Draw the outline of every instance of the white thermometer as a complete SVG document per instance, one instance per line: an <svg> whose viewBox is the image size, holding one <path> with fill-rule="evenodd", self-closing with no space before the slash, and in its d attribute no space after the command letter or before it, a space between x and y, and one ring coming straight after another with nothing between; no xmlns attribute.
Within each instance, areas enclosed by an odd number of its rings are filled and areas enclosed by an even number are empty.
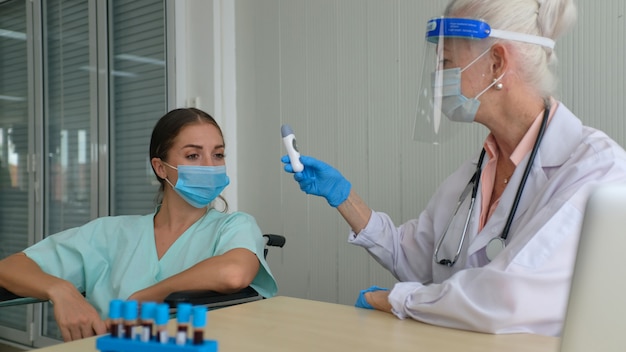
<svg viewBox="0 0 626 352"><path fill-rule="evenodd" d="M287 150L288 155L294 172L299 172L303 171L304 167L300 160L300 154L298 150L294 133L291 127L287 124L283 124L281 127L281 133L284 144Z"/></svg>

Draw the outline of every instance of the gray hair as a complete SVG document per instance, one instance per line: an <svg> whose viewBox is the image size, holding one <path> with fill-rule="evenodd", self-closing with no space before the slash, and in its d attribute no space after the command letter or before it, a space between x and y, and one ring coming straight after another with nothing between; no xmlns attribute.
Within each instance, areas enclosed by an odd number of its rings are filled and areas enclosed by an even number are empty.
<svg viewBox="0 0 626 352"><path fill-rule="evenodd" d="M464 17L485 20L492 28L546 37L555 40L569 30L576 21L577 13L573 0L452 0L448 5L445 11L445 16ZM557 87L557 80L554 70L557 63L556 55L552 49L533 44L514 41L508 41L510 46L521 64L518 74L529 86L534 87L541 96L554 95ZM489 46L496 41L503 41L503 39L490 39Z"/></svg>

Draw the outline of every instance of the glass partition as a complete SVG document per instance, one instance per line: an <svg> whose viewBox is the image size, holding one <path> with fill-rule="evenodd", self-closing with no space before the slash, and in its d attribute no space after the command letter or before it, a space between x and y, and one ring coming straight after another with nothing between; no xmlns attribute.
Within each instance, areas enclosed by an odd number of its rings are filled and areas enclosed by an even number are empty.
<svg viewBox="0 0 626 352"><path fill-rule="evenodd" d="M29 93L26 1L12 1L0 3L0 259L28 247L30 224L32 220L29 191L32 187L28 167L30 151L29 138L31 131L29 116ZM25 339L29 320L26 306L15 306L2 309L0 316L0 337L10 337L21 341Z"/></svg>
<svg viewBox="0 0 626 352"><path fill-rule="evenodd" d="M166 18L166 0L108 1L41 0L0 0L0 259L20 251L36 241L63 230L81 225L97 217L122 214L145 214L154 211L154 199L157 190L148 157L150 135L155 122L167 111ZM61 338L51 303L0 308L0 338L28 346L39 347L59 342Z"/></svg>

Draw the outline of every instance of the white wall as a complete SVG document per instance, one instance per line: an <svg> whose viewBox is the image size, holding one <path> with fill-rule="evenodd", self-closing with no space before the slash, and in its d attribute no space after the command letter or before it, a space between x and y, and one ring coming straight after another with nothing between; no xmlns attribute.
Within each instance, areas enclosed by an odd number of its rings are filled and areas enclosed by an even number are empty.
<svg viewBox="0 0 626 352"><path fill-rule="evenodd" d="M197 107L211 114L222 128L227 146L228 170L231 181L229 187L222 193L228 201L230 209L238 209L238 177L236 121L236 85L234 11L234 2L230 0L190 0L180 1L170 0L168 10L173 11L173 25L175 29L172 44L175 48L174 53L169 55L170 60L174 61L175 72L173 76L175 89L174 106L170 107Z"/></svg>
<svg viewBox="0 0 626 352"><path fill-rule="evenodd" d="M214 58L216 54L214 44L214 22L213 1L199 0L171 1L174 8L175 41L174 54L176 74L176 107L190 106L194 105L208 112L213 112L215 108L214 98L215 92ZM222 124L221 117L214 116Z"/></svg>
<svg viewBox="0 0 626 352"><path fill-rule="evenodd" d="M478 152L486 131L478 125L466 126L453 140L438 146L412 141L412 130L425 23L428 18L439 14L445 5L443 1L409 0L237 0L232 11L223 11L225 0L215 0L220 7L220 20L232 16L235 35L223 26L218 40L235 38L235 71L223 92L212 96L234 95L235 107L226 110L229 131L224 132L236 139L237 152L228 156L228 163L237 167L237 208L255 215L263 231L283 234L288 238L285 249L271 251L270 264L279 282L279 294L347 304L353 304L359 290L372 285L391 286L395 280L361 249L347 244L348 225L323 199L304 195L289 175L283 172L279 159L284 153L279 131L281 124L288 123L294 128L301 152L321 159L337 167L352 183L354 188L373 209L385 211L398 223L416 217L442 179L469 155ZM591 1L578 1L580 20L575 30L558 43L556 50L561 59L562 94L559 98L587 124L603 129L622 144L626 146L626 130L623 119L626 41L625 5L623 0ZM188 56L196 56L193 48L205 46L212 38L201 23L189 23ZM188 58L188 92L191 97L197 83L212 80L211 73L196 69L205 57ZM202 23L209 18L214 1L187 0L187 14ZM191 9L194 5L208 9L207 14ZM224 54L218 49L214 56L222 59ZM200 106L211 112L212 106Z"/></svg>
<svg viewBox="0 0 626 352"><path fill-rule="evenodd" d="M430 1L302 1L237 1L236 13L238 88L238 136L240 179L240 208L255 215L264 231L281 233L287 237L287 246L270 257L270 264L279 280L280 294L349 304L353 304L359 290L372 285L391 286L395 280L361 249L347 244L348 227L340 216L320 198L308 196L301 192L291 176L283 172L279 159L284 153L279 130L282 123L288 123L294 128L302 154L312 155L338 167L351 182L355 190L375 209L383 209L399 222L416 216L442 178L467 155L478 150L483 134L478 126L469 126L465 132L449 144L438 147L412 141L412 135L424 29L427 19L442 10L443 3Z"/></svg>

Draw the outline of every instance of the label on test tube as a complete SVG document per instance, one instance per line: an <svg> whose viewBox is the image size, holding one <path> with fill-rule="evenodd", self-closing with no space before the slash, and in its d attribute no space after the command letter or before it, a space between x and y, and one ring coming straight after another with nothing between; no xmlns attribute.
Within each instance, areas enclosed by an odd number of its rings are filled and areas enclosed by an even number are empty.
<svg viewBox="0 0 626 352"><path fill-rule="evenodd" d="M156 302L145 302L141 304L141 312L140 316L141 320L141 341L146 342L150 341L152 338L152 330L155 313L156 306Z"/></svg>
<svg viewBox="0 0 626 352"><path fill-rule="evenodd" d="M119 299L115 299L110 301L109 310L109 318L111 322L111 336L116 338L123 337L123 326L122 311L123 301Z"/></svg>
<svg viewBox="0 0 626 352"><path fill-rule="evenodd" d="M164 303L160 303L162 304L157 304L155 314L155 322L157 333L157 340L161 343L166 345L169 341L169 337L167 329L167 325L169 318L169 305Z"/></svg>
<svg viewBox="0 0 626 352"><path fill-rule="evenodd" d="M207 310L206 306L194 306L193 309L193 345L200 345L204 343L204 329L206 325L207 314Z"/></svg>
<svg viewBox="0 0 626 352"><path fill-rule="evenodd" d="M185 345L187 340L188 328L190 321L192 310L192 305L188 303L181 303L177 305L177 314L176 312L177 320L177 325L178 325L176 337L176 345Z"/></svg>
<svg viewBox="0 0 626 352"><path fill-rule="evenodd" d="M124 302L123 307L124 329L124 337L128 339L134 339L136 334L135 328L137 323L138 313L138 302L133 300L129 300Z"/></svg>

